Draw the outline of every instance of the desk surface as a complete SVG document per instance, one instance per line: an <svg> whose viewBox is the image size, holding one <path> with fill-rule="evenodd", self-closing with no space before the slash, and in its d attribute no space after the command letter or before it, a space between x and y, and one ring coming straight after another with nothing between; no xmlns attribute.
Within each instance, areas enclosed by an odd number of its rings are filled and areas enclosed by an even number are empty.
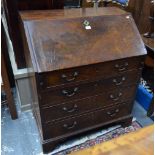
<svg viewBox="0 0 155 155"><path fill-rule="evenodd" d="M133 19L129 14L115 8L107 9L100 9L95 12L94 9L85 9L85 11L80 9L73 9L64 11L60 10L56 11L56 10L50 12L41 13L39 17L39 11L27 12L21 12L21 18L24 25L24 29L26 36L25 40L27 40L28 46L30 53L34 70L34 71L39 73L57 70L70 68L99 63L138 56L142 56L147 53L139 33L137 29ZM46 14L48 18L43 18Z"/></svg>
<svg viewBox="0 0 155 155"><path fill-rule="evenodd" d="M95 146L81 151L71 153L73 154L71 155L103 155L101 154L108 155L146 155L153 155L154 149L153 151L154 139L154 126L152 125L147 127L146 127L135 132L130 133L120 137L107 142L102 143Z"/></svg>

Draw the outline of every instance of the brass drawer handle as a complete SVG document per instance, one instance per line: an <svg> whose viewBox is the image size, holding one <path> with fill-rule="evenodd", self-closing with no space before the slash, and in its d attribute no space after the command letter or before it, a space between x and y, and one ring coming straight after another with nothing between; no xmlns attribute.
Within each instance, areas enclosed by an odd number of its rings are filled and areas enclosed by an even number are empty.
<svg viewBox="0 0 155 155"><path fill-rule="evenodd" d="M67 81L68 82L74 81L78 75L78 72L74 72L72 76L68 76L64 74L63 73L61 77Z"/></svg>
<svg viewBox="0 0 155 155"><path fill-rule="evenodd" d="M68 109L67 107L63 107L63 110L69 113L71 113L77 110L78 107L75 103L73 107L74 108Z"/></svg>
<svg viewBox="0 0 155 155"><path fill-rule="evenodd" d="M66 90L62 90L62 92L65 96L70 97L74 96L78 90L78 87L74 88L75 89L71 92L70 92Z"/></svg>
<svg viewBox="0 0 155 155"><path fill-rule="evenodd" d="M77 124L77 122L75 120L72 125L69 126L68 124L64 124L63 127L67 129L73 129Z"/></svg>
<svg viewBox="0 0 155 155"><path fill-rule="evenodd" d="M127 79L123 76L119 82L117 79L113 79L113 84L114 82L116 86L121 85L123 82L124 81Z"/></svg>
<svg viewBox="0 0 155 155"><path fill-rule="evenodd" d="M128 62L126 62L122 65L117 64L116 63L115 68L119 70L117 71L125 71L126 70L128 66Z"/></svg>
<svg viewBox="0 0 155 155"><path fill-rule="evenodd" d="M122 93L120 91L119 94L116 96L115 97L112 93L110 96L110 100L111 99L114 101L118 101L122 95Z"/></svg>
<svg viewBox="0 0 155 155"><path fill-rule="evenodd" d="M111 116L109 117L114 117L119 111L119 109L116 109L116 110L112 112L108 111L107 114Z"/></svg>

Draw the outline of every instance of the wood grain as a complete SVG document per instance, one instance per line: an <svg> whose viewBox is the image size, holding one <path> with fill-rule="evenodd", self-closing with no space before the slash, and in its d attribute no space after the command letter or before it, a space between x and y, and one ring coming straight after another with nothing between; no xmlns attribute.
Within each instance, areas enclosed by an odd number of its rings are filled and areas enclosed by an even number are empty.
<svg viewBox="0 0 155 155"><path fill-rule="evenodd" d="M127 72L136 69L134 68L141 69L142 69L143 66L142 63L144 61L144 57L133 57L135 58L116 60L111 62L107 62L93 65L89 65L80 67L76 67L74 68L61 70L57 71L49 72L38 74L36 74L38 85L39 86L41 90L45 90L48 88L50 88L58 86L67 84L69 85L76 82L80 82L81 83L87 81L94 81L101 78L103 79L107 79L112 77L113 76L121 76L123 72L125 75ZM120 66L120 68L116 68L116 64ZM125 66L126 62L129 65ZM137 69L136 72L138 71Z"/></svg>
<svg viewBox="0 0 155 155"><path fill-rule="evenodd" d="M117 59L121 59L136 56L143 55L147 54L144 45L136 27L134 21L131 16L127 14L114 16L110 15L106 16L101 10L100 14L96 14L94 11L89 17L84 16L90 13L85 13L80 17L68 18L65 16L66 19L59 19L56 15L54 19L35 20L25 21L24 23L30 51L32 62L35 62L34 66L37 68L34 68L35 72L44 72L69 68L108 61ZM89 21L91 26L91 30L86 30L83 24L85 20ZM90 17L95 15L95 18Z"/></svg>
<svg viewBox="0 0 155 155"><path fill-rule="evenodd" d="M43 152L46 153L54 149L57 144L76 135L102 126L119 123L128 126L132 120L131 112L135 95L138 80L139 80L143 62L146 51L140 35L130 14L115 8L100 9L96 10L90 8L88 9L78 9L62 10L21 12L21 18L23 25L23 37L25 41L25 53L28 66L33 69L35 73L31 82L32 92L32 102L33 108L38 124L39 129L41 132L41 136L43 148ZM87 30L83 23L86 20L90 22L91 29ZM79 113L73 110L79 107ZM60 111L65 108L65 112ZM73 111L71 115L69 113Z"/></svg>
<svg viewBox="0 0 155 155"><path fill-rule="evenodd" d="M130 96L133 96L133 92L135 92L134 89L135 91L136 83L132 88L131 84L133 85L134 82L130 83L128 87L127 86L126 84L123 84L123 86L115 86L115 84L108 84L110 83L108 80L107 84L108 83L106 86L104 82L105 81L100 80L100 81L89 83L78 85L71 86L67 87L54 89L50 91L42 93L41 92L40 99L40 105L43 106L47 106L60 104L84 98L89 97L96 95L102 94L102 98L103 97L101 102L105 102L105 104L111 103L115 103L116 102L115 99L110 98L111 94L112 95L119 101L125 100L126 99ZM136 77L135 80L138 81L139 77ZM63 93L65 91L68 93ZM74 90L77 88L77 91ZM129 92L127 91L125 90L129 90ZM74 95L71 94L75 93L74 94ZM122 95L119 95L120 94Z"/></svg>
<svg viewBox="0 0 155 155"><path fill-rule="evenodd" d="M90 128L92 129L96 127L96 126L100 127L106 124L108 124L114 122L118 119L122 117L123 120L123 117L127 117L130 115L131 111L132 108L131 108L130 104L125 103L123 104L122 104L107 108L94 111L95 112L85 113L85 114L72 117L62 120L63 121L52 122L47 125L44 125L43 128L43 137L45 140L49 138L62 137L66 136L67 135L75 135L83 130L87 131L89 127ZM67 125L65 128L65 124Z"/></svg>
<svg viewBox="0 0 155 155"><path fill-rule="evenodd" d="M147 127L146 127L135 132L127 134L118 138L102 143L91 148L76 152L71 153L71 155L132 155L130 154L139 155L153 155L154 149L154 126L152 125Z"/></svg>
<svg viewBox="0 0 155 155"><path fill-rule="evenodd" d="M129 3L128 7L125 9L130 12L131 12L138 28L141 34L145 33L149 31L150 23L149 18L150 14L150 10L151 6L150 4L151 0L130 0Z"/></svg>

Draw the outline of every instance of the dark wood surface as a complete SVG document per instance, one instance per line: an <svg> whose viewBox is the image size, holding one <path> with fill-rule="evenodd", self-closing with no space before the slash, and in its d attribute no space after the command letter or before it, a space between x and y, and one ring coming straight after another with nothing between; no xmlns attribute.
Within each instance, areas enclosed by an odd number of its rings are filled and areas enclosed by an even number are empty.
<svg viewBox="0 0 155 155"><path fill-rule="evenodd" d="M127 14L115 16L115 19L112 15L106 16L100 16L105 13L101 11L100 15L93 12L94 13L87 18L88 13L85 13L80 16L83 16L79 18L75 15L74 19L69 16L61 16L61 15L50 20L25 21L23 25L27 28L26 33L28 40L28 44L30 48L31 57L35 67L35 72L44 72L74 67L103 62L118 59L130 57L138 55L142 55L146 54L146 52L142 41L134 22L131 16ZM86 19L89 21L92 28L91 30L85 30L83 23ZM57 12L65 12L61 10ZM93 14L96 18L92 18ZM67 18L63 20L59 18ZM115 34L115 40L113 38ZM73 11L75 13L73 8L72 12ZM92 9L88 9L88 11Z"/></svg>
<svg viewBox="0 0 155 155"><path fill-rule="evenodd" d="M32 104L35 116L38 123L38 127L41 134L41 138L44 152L50 152L57 144L70 137L102 126L119 122L125 126L130 124L132 119L131 113L138 82L140 77L146 50L139 33L131 16L123 11L115 8L111 8L103 10L99 9L97 14L93 9L72 9L68 11L63 10L53 11L40 11L22 12L21 17L23 24L23 34L25 30L24 38L25 52L28 67L33 69L34 73L31 79L32 95ZM92 27L92 30L84 30L83 22L86 18Z"/></svg>
<svg viewBox="0 0 155 155"><path fill-rule="evenodd" d="M119 93L125 91L125 93L120 97L119 97L117 101L111 101L110 96L111 95L115 95L115 98L118 97L118 94L113 94L117 92L109 92L109 96L105 97L105 94L99 94L95 96L89 97L79 100L77 100L61 104L52 106L53 107L46 107L41 109L40 111L42 115L42 119L45 125L46 124L51 123L56 121L58 120L62 120L65 118L69 118L72 116L84 114L84 113L93 111L98 109L105 108L105 107L118 105L119 103L123 103L123 101L125 102L129 100L131 104L132 100L133 95L134 97L135 91L135 86L125 88L132 92L127 94L125 89L120 90L118 91Z"/></svg>
<svg viewBox="0 0 155 155"><path fill-rule="evenodd" d="M57 71L41 73L42 74L37 74L37 79L38 85L42 91L47 90L48 90L53 87L60 85L70 84L76 82L78 82L94 80L102 78L104 75L104 79L109 78L112 76L117 76L115 75L123 76L122 73L126 74L125 73L126 71L130 71L136 68L140 68L139 69L143 67L141 63L144 59L145 58L141 57L141 62L139 57L135 57L133 58L132 58L117 60L109 62L101 63L94 65L90 65L68 69L61 70Z"/></svg>
<svg viewBox="0 0 155 155"><path fill-rule="evenodd" d="M117 105L117 106L99 110L92 112L88 114L80 115L77 117L72 117L68 119L58 122L56 122L50 125L47 125L43 127L44 133L43 138L44 136L44 139L54 138L60 136L65 136L68 134L74 134L74 132L79 132L80 130L95 126L95 125L99 125L111 121L113 121L121 117L130 115L131 111L131 107L130 104L126 103L127 104L123 103L125 104ZM54 132L51 132L52 131Z"/></svg>
<svg viewBox="0 0 155 155"><path fill-rule="evenodd" d="M150 11L151 5L150 1L152 0L130 0L129 3L128 7L125 9L130 12L131 12L138 28L141 34L143 34L149 31L150 23L149 17L150 15Z"/></svg>
<svg viewBox="0 0 155 155"><path fill-rule="evenodd" d="M136 83L139 78L139 77L136 73L136 76L132 77L132 81L130 76L127 77L130 79L126 80L130 83L124 82L123 81L121 86L120 84L118 88L113 81L114 78L110 80L102 80L100 79L99 81L91 82L84 84L78 85L80 84L74 84L74 86L68 86L61 88L59 88L59 87L50 91L41 93L40 98L41 104L42 106L49 105L53 104L54 105L71 101L72 100L76 100L80 98L90 97L91 96L104 93L103 94L105 100L104 102L109 100L109 102L112 102L116 100L110 98L111 95L116 96L113 98L116 98L121 99L122 97L125 98L127 94L126 91L122 90L121 91L121 87L133 84L134 83ZM121 79L123 77L117 77L117 79ZM119 98L119 94L121 93L121 95ZM115 91L117 90L118 92Z"/></svg>
<svg viewBox="0 0 155 155"><path fill-rule="evenodd" d="M103 123L105 124L99 124L95 126L92 126L86 129L81 130L75 134L75 132L70 134L66 135L66 137L63 137L59 139L53 139L53 140L51 139L46 141L45 139L42 144L43 146L43 151L45 152L49 152L49 150L51 150L55 148L57 146L61 144L59 143L62 143L67 142L65 141L72 139L70 138L75 138L77 134L79 135L83 134L88 133L89 130L94 131L97 129L103 129L103 125L105 129L109 127L113 124L114 125L115 123L115 125L119 123L123 124L121 125L125 127L131 124L132 120L132 116L130 115L126 117L121 117L121 119L119 118L112 121L106 122Z"/></svg>
<svg viewBox="0 0 155 155"><path fill-rule="evenodd" d="M18 11L19 10L46 10L50 9L48 10L55 9L63 9L64 5L64 0L16 0L17 2Z"/></svg>
<svg viewBox="0 0 155 155"><path fill-rule="evenodd" d="M8 24L10 37L12 41L14 49L17 66L20 70L20 68L24 68L26 67L24 55L22 51L23 51L23 47L21 39L21 33L19 28L18 11L21 10L41 10L62 9L64 6L64 0L10 0L12 1L7 0L3 0L2 4L4 3L5 8L1 9L4 10L5 10L6 15ZM129 5L126 9L125 7L126 10L131 12L136 23L140 32L141 33L145 33L149 31L150 23L149 17L150 11L150 0L131 0L129 1ZM82 8L83 7L87 7L85 0L83 0ZM109 6L108 8L111 12L112 11ZM88 5L89 6L93 6L91 5L87 3ZM103 11L106 8L102 8ZM119 7L119 6L120 5L116 6ZM46 18L46 16L43 17Z"/></svg>
<svg viewBox="0 0 155 155"><path fill-rule="evenodd" d="M128 94L122 90L121 91L121 87L118 88L119 87L105 87L108 85L105 85L100 82L93 82L95 83L91 83L80 85L74 85L76 86L60 89L54 90L50 92L42 93L40 96L41 105L49 105L53 104L54 105L71 101L72 100L76 100L80 98L82 98L89 97L95 95L104 93L103 94L103 95L106 101L113 102L115 101L115 97L117 99L125 98ZM114 99L110 97L112 96L110 95L114 96ZM112 89L114 89L116 89L115 90L112 91ZM105 89L108 88L107 90ZM117 90L118 92L115 91ZM66 90L66 95L65 93ZM50 95L51 94L53 95Z"/></svg>

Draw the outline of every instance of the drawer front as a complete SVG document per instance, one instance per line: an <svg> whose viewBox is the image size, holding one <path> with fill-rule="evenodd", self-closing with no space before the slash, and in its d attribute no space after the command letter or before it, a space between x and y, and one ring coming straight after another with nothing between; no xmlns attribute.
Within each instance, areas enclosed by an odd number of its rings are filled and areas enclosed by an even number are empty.
<svg viewBox="0 0 155 155"><path fill-rule="evenodd" d="M120 76L107 79L102 79L98 81L82 84L78 85L62 87L57 87L57 89L53 89L49 91L47 91L40 93L40 100L41 106L43 106L54 105L72 101L73 100L81 99L84 98L96 95L97 94L98 94L110 91L110 90L119 89L119 88L134 84L135 85L138 80L140 75L135 72L129 72L125 74L121 74Z"/></svg>
<svg viewBox="0 0 155 155"><path fill-rule="evenodd" d="M61 121L55 122L55 123L43 126L43 137L45 140L51 138L64 135L71 134L84 129L95 126L95 125L104 124L106 123L130 114L132 108L131 103L126 103L128 104L123 104L116 106L104 109L99 110L94 112L88 113L84 115L81 115L77 117L72 117L72 118Z"/></svg>
<svg viewBox="0 0 155 155"><path fill-rule="evenodd" d="M126 59L113 61L111 62L107 62L99 64L92 65L80 67L69 69L64 69L64 70L49 72L35 75L37 76L37 82L40 89L41 90L43 90L54 87L54 86L68 84L76 82L87 81L85 80L91 81L96 79L97 78L109 78L109 77L118 75L120 73L134 69L142 68L142 64L140 63L144 60L140 57L134 57L136 58L132 58Z"/></svg>
<svg viewBox="0 0 155 155"><path fill-rule="evenodd" d="M131 86L133 87L127 87L121 90L116 90L109 92L101 94L91 97L86 98L81 100L77 100L75 101L57 105L55 106L44 107L40 109L42 119L44 123L52 122L52 121L61 119L67 117L75 115L79 115L85 113L89 111L92 111L96 109L99 109L114 105L116 105L119 103L125 102L125 101L129 100L133 101L133 97L135 96L136 86ZM118 95L123 94L120 96Z"/></svg>

